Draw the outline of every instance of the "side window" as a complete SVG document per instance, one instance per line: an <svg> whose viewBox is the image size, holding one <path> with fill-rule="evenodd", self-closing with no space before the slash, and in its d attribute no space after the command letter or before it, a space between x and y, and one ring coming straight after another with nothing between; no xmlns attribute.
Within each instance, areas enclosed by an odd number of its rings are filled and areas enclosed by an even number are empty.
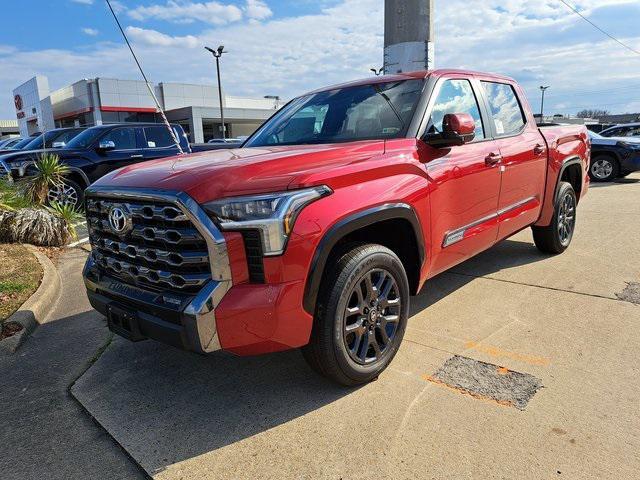
<svg viewBox="0 0 640 480"><path fill-rule="evenodd" d="M100 141L110 141L114 142L115 146L115 150L136 149L136 137L134 128L118 128L111 131L104 136Z"/></svg>
<svg viewBox="0 0 640 480"><path fill-rule="evenodd" d="M146 139L146 148L158 148L174 146L175 144L172 136L165 126L155 126L151 127L145 127L144 132Z"/></svg>
<svg viewBox="0 0 640 480"><path fill-rule="evenodd" d="M624 132L622 136L631 137L639 136L640 134L640 127L628 127Z"/></svg>
<svg viewBox="0 0 640 480"><path fill-rule="evenodd" d="M482 84L487 96L495 127L496 133L498 137L512 135L516 134L522 130L526 122L519 102L512 85L506 84L482 81Z"/></svg>
<svg viewBox="0 0 640 480"><path fill-rule="evenodd" d="M441 133L444 115L452 113L467 113L472 117L475 123L475 140L484 139L485 135L477 100L470 83L468 80L447 80L442 83L432 110L428 126L427 133Z"/></svg>

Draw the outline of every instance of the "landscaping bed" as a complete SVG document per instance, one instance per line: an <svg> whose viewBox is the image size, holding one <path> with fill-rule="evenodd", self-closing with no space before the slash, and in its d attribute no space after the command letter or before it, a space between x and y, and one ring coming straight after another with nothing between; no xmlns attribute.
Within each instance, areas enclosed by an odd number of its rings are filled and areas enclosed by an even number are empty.
<svg viewBox="0 0 640 480"><path fill-rule="evenodd" d="M35 292L40 284L43 274L42 267L36 258L23 244L0 244L0 286L0 322L2 326L0 338L15 332L16 327L11 325L5 326L4 322Z"/></svg>

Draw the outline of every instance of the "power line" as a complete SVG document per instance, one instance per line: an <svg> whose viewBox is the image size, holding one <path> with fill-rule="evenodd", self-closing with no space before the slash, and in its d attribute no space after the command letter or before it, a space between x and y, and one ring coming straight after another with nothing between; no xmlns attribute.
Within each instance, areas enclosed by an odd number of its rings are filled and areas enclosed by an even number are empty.
<svg viewBox="0 0 640 480"><path fill-rule="evenodd" d="M638 55L640 55L640 51L637 50L618 39L597 25L586 17L581 13L574 7L564 0L558 0L580 17L591 25L599 31L613 40L619 44L623 47L629 50Z"/></svg>

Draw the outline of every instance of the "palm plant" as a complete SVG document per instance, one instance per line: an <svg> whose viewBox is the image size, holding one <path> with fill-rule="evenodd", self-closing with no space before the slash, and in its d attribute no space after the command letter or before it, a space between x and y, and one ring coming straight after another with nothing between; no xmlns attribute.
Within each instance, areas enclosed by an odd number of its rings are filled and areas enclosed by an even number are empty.
<svg viewBox="0 0 640 480"><path fill-rule="evenodd" d="M77 239L77 234L75 224L82 219L82 214L72 206L55 202L46 208L49 212L63 221L65 225L66 234L68 238Z"/></svg>
<svg viewBox="0 0 640 480"><path fill-rule="evenodd" d="M43 153L35 164L37 171L35 175L26 180L25 192L27 197L32 201L41 205L45 204L50 188L63 184L65 175L69 174L69 167L60 163L57 155L49 153Z"/></svg>

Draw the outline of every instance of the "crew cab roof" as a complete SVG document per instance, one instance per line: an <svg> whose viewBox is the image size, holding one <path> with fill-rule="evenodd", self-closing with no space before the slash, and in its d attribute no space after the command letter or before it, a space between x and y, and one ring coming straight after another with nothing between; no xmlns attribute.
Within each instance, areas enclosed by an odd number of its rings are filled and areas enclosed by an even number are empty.
<svg viewBox="0 0 640 480"><path fill-rule="evenodd" d="M489 78L504 82L515 83L515 80L509 77L492 73L481 72L469 70L453 69L437 69L426 71L426 70L379 76L365 78L334 85L307 92L307 94L312 94L336 89L390 82L415 79L423 79L432 76L438 77L445 75L453 75L457 74L465 76L480 76L484 78Z"/></svg>

